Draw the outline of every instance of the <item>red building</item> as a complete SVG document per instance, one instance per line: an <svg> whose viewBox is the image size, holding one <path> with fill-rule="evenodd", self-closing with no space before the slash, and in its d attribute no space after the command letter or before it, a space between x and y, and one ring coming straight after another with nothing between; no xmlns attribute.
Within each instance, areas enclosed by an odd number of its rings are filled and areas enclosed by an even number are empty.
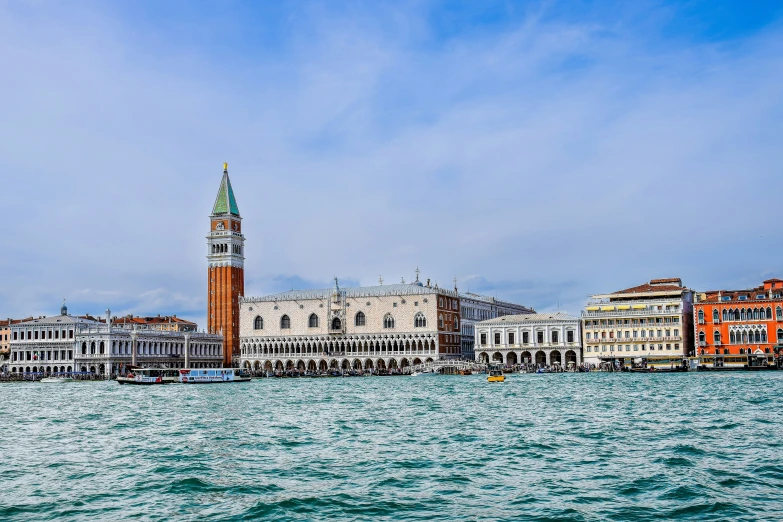
<svg viewBox="0 0 783 522"><path fill-rule="evenodd" d="M728 355L735 364L761 365L774 363L778 345L783 345L783 279L769 279L757 288L742 290L722 290L697 293L694 309L694 316L697 354L719 366Z"/></svg>

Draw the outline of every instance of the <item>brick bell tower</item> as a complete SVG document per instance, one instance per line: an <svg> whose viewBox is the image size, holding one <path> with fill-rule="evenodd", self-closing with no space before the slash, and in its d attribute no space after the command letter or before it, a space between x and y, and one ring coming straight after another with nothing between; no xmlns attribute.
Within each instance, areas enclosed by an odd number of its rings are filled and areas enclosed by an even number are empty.
<svg viewBox="0 0 783 522"><path fill-rule="evenodd" d="M208 333L222 333L224 337L224 367L232 367L234 357L239 357L239 297L244 295L244 237L241 230L241 219L228 174L227 163L224 163L223 176L210 219L210 233L207 237L208 247Z"/></svg>

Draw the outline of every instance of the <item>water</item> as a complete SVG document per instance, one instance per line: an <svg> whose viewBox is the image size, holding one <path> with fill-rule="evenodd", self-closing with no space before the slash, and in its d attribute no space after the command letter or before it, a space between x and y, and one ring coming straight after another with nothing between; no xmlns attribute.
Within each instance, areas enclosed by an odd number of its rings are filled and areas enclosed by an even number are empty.
<svg viewBox="0 0 783 522"><path fill-rule="evenodd" d="M453 520L770 520L783 518L783 372L759 373L643 375L639 374L584 374L512 375L504 384L488 384L484 376L317 379L270 379L232 385L135 387L108 382L62 384L18 383L0 384L0 520L362 520L416 521Z"/></svg>

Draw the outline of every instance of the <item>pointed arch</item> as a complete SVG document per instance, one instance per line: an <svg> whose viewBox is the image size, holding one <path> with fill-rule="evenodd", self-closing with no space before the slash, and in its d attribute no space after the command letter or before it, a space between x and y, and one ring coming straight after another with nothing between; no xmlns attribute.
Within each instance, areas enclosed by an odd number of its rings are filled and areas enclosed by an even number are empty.
<svg viewBox="0 0 783 522"><path fill-rule="evenodd" d="M280 328L283 329L290 329L291 325L289 316L284 314L281 318L280 321Z"/></svg>
<svg viewBox="0 0 783 522"><path fill-rule="evenodd" d="M414 320L414 327L417 328L422 328L426 327L426 316L421 312L419 312L415 315Z"/></svg>
<svg viewBox="0 0 783 522"><path fill-rule="evenodd" d="M263 329L263 318L259 315L257 315L254 320L253 326L255 330L259 330Z"/></svg>
<svg viewBox="0 0 783 522"><path fill-rule="evenodd" d="M360 311L355 314L355 326L365 326L366 324L366 318L365 314L361 311Z"/></svg>
<svg viewBox="0 0 783 522"><path fill-rule="evenodd" d="M317 328L319 325L319 319L317 315L318 314L313 313L309 316L308 323L308 327L311 328Z"/></svg>
<svg viewBox="0 0 783 522"><path fill-rule="evenodd" d="M383 327L386 329L393 329L395 326L395 322L394 318L391 313L387 313L384 317L383 322Z"/></svg>

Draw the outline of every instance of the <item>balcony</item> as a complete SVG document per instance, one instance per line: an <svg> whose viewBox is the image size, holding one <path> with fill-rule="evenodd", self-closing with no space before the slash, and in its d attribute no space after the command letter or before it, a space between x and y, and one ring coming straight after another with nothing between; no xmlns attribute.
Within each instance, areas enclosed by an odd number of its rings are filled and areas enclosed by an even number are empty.
<svg viewBox="0 0 783 522"><path fill-rule="evenodd" d="M702 347L706 347L707 344L706 341L698 341L698 346Z"/></svg>

